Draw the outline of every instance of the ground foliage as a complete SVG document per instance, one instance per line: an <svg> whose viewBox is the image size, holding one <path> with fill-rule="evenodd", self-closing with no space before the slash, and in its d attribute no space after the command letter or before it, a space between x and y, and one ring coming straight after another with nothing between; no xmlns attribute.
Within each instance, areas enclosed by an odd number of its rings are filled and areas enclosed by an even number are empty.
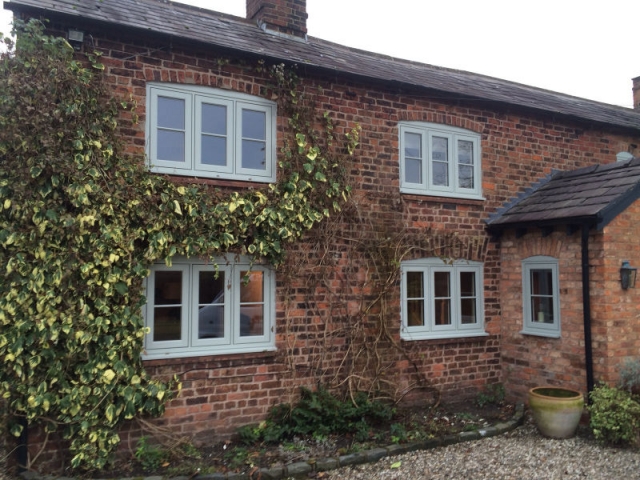
<svg viewBox="0 0 640 480"><path fill-rule="evenodd" d="M267 420L259 424L241 428L235 438L219 443L202 442L195 446L191 443L152 444L144 437L133 452L133 461L120 463L118 472L108 472L102 476L158 475L168 477L201 474L237 472L259 477L259 468L275 468L302 461L313 462L318 459L343 455L373 448L443 437L465 431L474 431L512 418L515 406L505 402L481 402L479 398L458 404L446 404L435 407L395 407L387 403L368 399L367 395L358 396L359 404L341 400L321 387L313 391L305 389L301 392L300 400L293 405L285 404L274 406Z"/></svg>
<svg viewBox="0 0 640 480"><path fill-rule="evenodd" d="M17 436L22 429L21 420L59 434L69 442L73 468L102 469L119 442L118 427L124 420L143 415L161 415L166 401L179 387L177 380L162 382L149 378L140 361L145 330L141 312L144 280L152 263L163 259L168 265L176 255L211 259L226 252L249 255L277 266L285 257L285 246L338 209L349 193L341 160L353 152L358 142L358 130L351 130L342 141L335 140L330 117L312 118L315 113L297 91L297 78L289 68L259 64L255 70L269 82L270 94L290 120L279 166L279 182L265 188L227 194L199 185L180 185L146 171L143 159L124 155L118 143L118 120L123 109L135 112L136 105L128 99L110 99L97 53L81 60L64 39L43 35L43 25L33 21L22 27L15 50L0 56L0 266L0 356L6 365L0 372L0 392L11 415L10 431Z"/></svg>

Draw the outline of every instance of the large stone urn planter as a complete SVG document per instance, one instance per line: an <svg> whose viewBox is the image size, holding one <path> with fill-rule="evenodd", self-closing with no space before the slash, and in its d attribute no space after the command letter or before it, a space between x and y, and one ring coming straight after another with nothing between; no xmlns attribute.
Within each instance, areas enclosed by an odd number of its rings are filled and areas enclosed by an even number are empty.
<svg viewBox="0 0 640 480"><path fill-rule="evenodd" d="M583 394L575 390L559 387L547 386L533 388L529 390L529 404L535 424L542 435L552 438L563 439L574 436L582 415L584 406L584 399Z"/></svg>

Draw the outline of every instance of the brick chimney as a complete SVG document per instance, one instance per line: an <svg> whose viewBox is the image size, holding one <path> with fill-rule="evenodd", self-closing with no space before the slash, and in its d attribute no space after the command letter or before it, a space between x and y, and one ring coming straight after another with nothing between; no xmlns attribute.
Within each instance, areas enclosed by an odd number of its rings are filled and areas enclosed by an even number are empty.
<svg viewBox="0 0 640 480"><path fill-rule="evenodd" d="M308 17L306 10L306 0L246 0L247 19L255 21L260 25L264 25L266 29L279 32L285 34L304 38L307 33L306 21Z"/></svg>
<svg viewBox="0 0 640 480"><path fill-rule="evenodd" d="M640 110L640 77L635 77L637 78L632 79L633 83L633 108L636 110Z"/></svg>

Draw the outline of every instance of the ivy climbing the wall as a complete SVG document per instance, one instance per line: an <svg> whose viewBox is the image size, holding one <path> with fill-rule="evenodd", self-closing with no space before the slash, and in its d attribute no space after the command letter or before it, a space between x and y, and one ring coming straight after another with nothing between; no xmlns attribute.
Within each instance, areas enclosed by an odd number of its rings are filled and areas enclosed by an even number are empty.
<svg viewBox="0 0 640 480"><path fill-rule="evenodd" d="M295 73L282 66L256 68L289 121L279 166L279 182L267 187L228 194L200 185L183 185L146 171L143 159L123 155L118 140L118 119L122 109L136 109L131 101L110 99L97 53L79 61L65 39L44 35L42 24L33 21L21 27L16 50L0 56L0 280L0 356L5 366L0 371L0 390L14 435L19 435L25 423L58 434L69 442L73 468L100 469L106 465L119 442L118 429L123 421L142 415L162 415L165 403L179 387L176 380L163 382L149 378L140 360L146 331L140 310L144 303L143 284L152 263L163 259L168 265L176 255L211 259L225 252L242 253L278 266L286 257L286 244L300 238L310 228L339 209L349 193L343 161L357 147L358 129L351 130L344 140L336 141L329 115L316 119L308 103L300 98Z"/></svg>

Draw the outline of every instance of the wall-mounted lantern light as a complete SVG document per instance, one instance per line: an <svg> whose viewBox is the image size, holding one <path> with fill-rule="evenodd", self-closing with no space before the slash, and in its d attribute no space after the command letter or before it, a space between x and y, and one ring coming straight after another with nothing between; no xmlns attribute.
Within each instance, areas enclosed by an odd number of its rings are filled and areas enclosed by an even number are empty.
<svg viewBox="0 0 640 480"><path fill-rule="evenodd" d="M68 29L68 40L75 50L80 50L81 47L84 41L84 32L74 29Z"/></svg>
<svg viewBox="0 0 640 480"><path fill-rule="evenodd" d="M629 261L624 260L620 269L620 276L621 286L623 290L635 287L636 276L637 272L637 268L630 266Z"/></svg>

